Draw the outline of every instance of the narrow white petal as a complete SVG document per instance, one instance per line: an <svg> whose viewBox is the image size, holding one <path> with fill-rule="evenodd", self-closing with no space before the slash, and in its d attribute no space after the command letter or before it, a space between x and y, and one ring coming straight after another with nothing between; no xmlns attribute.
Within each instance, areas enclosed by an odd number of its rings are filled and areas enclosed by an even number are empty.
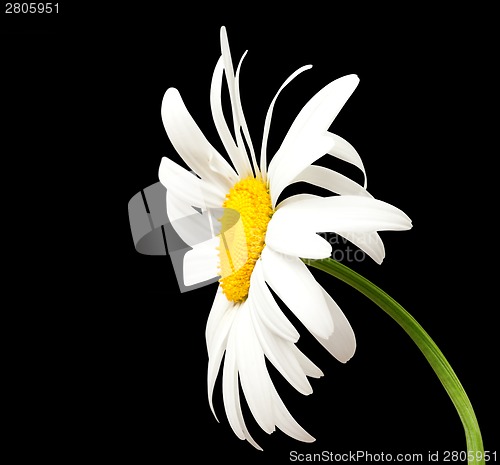
<svg viewBox="0 0 500 465"><path fill-rule="evenodd" d="M295 354L295 357L300 364L304 372L307 376L315 378L319 378L323 376L323 372L304 354L298 349L296 345L294 345L293 350Z"/></svg>
<svg viewBox="0 0 500 465"><path fill-rule="evenodd" d="M269 377L263 352L258 339L255 333L251 315L251 309L248 300L240 306L240 311L234 324L234 329L236 332L236 358L242 389L246 399L249 408L256 421L263 430L269 434L273 432L275 428L273 417L272 400L269 383Z"/></svg>
<svg viewBox="0 0 500 465"><path fill-rule="evenodd" d="M229 335L224 362L223 371L222 388L224 405L229 424L238 438L245 439L243 431L244 423L241 410L239 394L238 373L236 361L234 331L231 331Z"/></svg>
<svg viewBox="0 0 500 465"><path fill-rule="evenodd" d="M352 164L357 167L363 172L364 178L364 187L366 190L367 184L367 179L365 169L363 163L359 154L350 143L341 137L328 131L327 135L332 140L332 145L328 153L333 156L337 158Z"/></svg>
<svg viewBox="0 0 500 465"><path fill-rule="evenodd" d="M334 322L335 330L331 336L327 339L321 338L316 336L316 338L336 359L345 364L354 355L356 348L356 341L354 333L349 322L340 308L327 292L322 288L326 302L327 301L331 316Z"/></svg>
<svg viewBox="0 0 500 465"><path fill-rule="evenodd" d="M288 222L288 217L277 216L275 220L274 216L269 223L266 235L266 244L277 252L293 256L304 258L319 259L329 257L332 251L332 247L326 240L315 233L305 228L298 227L295 220L291 223Z"/></svg>
<svg viewBox="0 0 500 465"><path fill-rule="evenodd" d="M224 352L226 347L220 345L215 352L214 350L214 355L209 359L207 373L207 393L209 401L209 405L212 412L216 420L219 421L214 409L213 402L213 392L215 384Z"/></svg>
<svg viewBox="0 0 500 465"><path fill-rule="evenodd" d="M311 333L327 339L333 331L333 324L328 307L320 287L304 263L298 258L279 254L269 247L265 247L262 253L263 268L266 281L279 297L297 317Z"/></svg>
<svg viewBox="0 0 500 465"><path fill-rule="evenodd" d="M212 80L210 97L210 101L213 119L217 130L224 146L239 176L243 177L251 173L251 169L248 157L237 146L226 122L222 107L222 83L224 68L222 57L221 56L215 68Z"/></svg>
<svg viewBox="0 0 500 465"><path fill-rule="evenodd" d="M176 88L169 88L165 93L162 103L161 114L166 131L173 146L189 167L204 180L219 184L227 191L237 181L237 175L228 163L207 140L187 110L179 93Z"/></svg>
<svg viewBox="0 0 500 465"><path fill-rule="evenodd" d="M235 76L227 34L225 27L222 27L220 33L222 58L224 65L224 70L228 87L231 105L233 120L234 132L241 159L245 159L245 166L247 166L247 170L240 173L240 176L244 177L252 175L250 163L246 164L248 158L241 135L240 129L242 126L242 121L240 120L241 106L238 95L237 84Z"/></svg>
<svg viewBox="0 0 500 465"><path fill-rule="evenodd" d="M260 168L265 180L267 168L267 144L270 127L271 123L272 115L276 100L283 89L298 75L304 71L312 68L312 65L307 65L300 68L290 75L287 79L279 89L273 99L270 105L265 119L261 149Z"/></svg>
<svg viewBox="0 0 500 465"><path fill-rule="evenodd" d="M238 308L226 300L225 304L216 298L210 315L215 314L209 317L211 327L209 331L209 324L207 321L207 345L209 357L207 376L207 391L210 407L214 416L218 420L213 405L213 391L217 377L224 352L226 348L227 340L237 309ZM213 321L217 319L217 323L214 325Z"/></svg>
<svg viewBox="0 0 500 465"><path fill-rule="evenodd" d="M221 286L218 286L216 294L207 320L205 334L207 345L207 350L210 357L210 348L213 342L213 338L215 337L215 333L221 321L224 316L234 305L234 303L229 301L224 294L222 290Z"/></svg>
<svg viewBox="0 0 500 465"><path fill-rule="evenodd" d="M254 329L264 353L267 358L288 382L298 391L302 394L307 395L312 394L312 388L299 362L295 357L295 352L293 351L294 343L282 339L277 336L266 328L255 314L254 309L251 312Z"/></svg>
<svg viewBox="0 0 500 465"><path fill-rule="evenodd" d="M234 325L229 333L224 362L222 385L224 405L229 424L238 438L243 440L247 439L256 449L263 450L252 438L247 429L244 421L240 403L238 376L238 371L236 359L236 341Z"/></svg>
<svg viewBox="0 0 500 465"><path fill-rule="evenodd" d="M406 230L411 228L411 221L406 214L399 209L385 202L370 197L354 196L335 196L326 198L320 197L310 198L284 206L276 211L273 216L273 222L277 216L280 221L287 221L292 226L295 221L296 226L302 228L306 227L310 230L315 232L338 231L364 233L385 230Z"/></svg>
<svg viewBox="0 0 500 465"><path fill-rule="evenodd" d="M219 276L219 257L217 248L219 244L219 237L215 237L209 240L193 246L193 248L184 255L183 267L184 285L189 286L203 282L216 277Z"/></svg>
<svg viewBox="0 0 500 465"><path fill-rule="evenodd" d="M222 26L220 32L221 52L224 66L224 70L226 77L229 93L232 108L232 112L234 127L234 131L236 135L239 131L239 123L237 119L237 113L235 105L236 100L235 93L235 80L234 69L231 56L227 34L226 28Z"/></svg>
<svg viewBox="0 0 500 465"><path fill-rule="evenodd" d="M305 193L300 193L302 194L297 194L286 198L281 201L276 207L276 209L278 209L282 208L286 205L289 205L307 199L312 199L317 197L316 195Z"/></svg>
<svg viewBox="0 0 500 465"><path fill-rule="evenodd" d="M305 431L296 421L289 412L274 387L272 386L273 403L276 426L286 434L295 439L304 442L310 443L315 441L315 438Z"/></svg>
<svg viewBox="0 0 500 465"><path fill-rule="evenodd" d="M275 300L266 283L264 278L262 261L258 260L255 265L251 278L250 292L253 300L256 314L262 323L271 331L278 336L288 341L295 342L299 339L299 334L296 329L284 314Z"/></svg>
<svg viewBox="0 0 500 465"><path fill-rule="evenodd" d="M372 197L365 188L349 178L337 172L322 166L310 165L297 175L293 181L294 182L306 182L331 191L332 192L342 195L358 195Z"/></svg>
<svg viewBox="0 0 500 465"><path fill-rule="evenodd" d="M253 145L245 118L241 101L239 81L240 81L240 74L242 62L246 55L247 51L246 50L241 59L237 68L235 79L235 86L236 108L238 112L238 117L245 140L250 151L251 161L252 159L255 177L259 176L260 173L258 163L257 165L256 157ZM244 146L242 138L239 143L243 148Z"/></svg>

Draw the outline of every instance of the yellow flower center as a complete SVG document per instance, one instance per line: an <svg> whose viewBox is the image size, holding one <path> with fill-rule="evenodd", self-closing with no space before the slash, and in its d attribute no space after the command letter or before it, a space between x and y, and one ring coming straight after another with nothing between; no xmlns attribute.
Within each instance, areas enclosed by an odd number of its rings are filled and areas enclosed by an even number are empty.
<svg viewBox="0 0 500 465"><path fill-rule="evenodd" d="M224 293L228 299L234 302L242 302L247 298L250 285L250 278L256 262L259 258L264 247L266 230L273 213L271 198L266 184L260 179L249 177L238 181L230 190L223 205L224 211L221 220L221 229L219 250L220 272L220 284Z"/></svg>

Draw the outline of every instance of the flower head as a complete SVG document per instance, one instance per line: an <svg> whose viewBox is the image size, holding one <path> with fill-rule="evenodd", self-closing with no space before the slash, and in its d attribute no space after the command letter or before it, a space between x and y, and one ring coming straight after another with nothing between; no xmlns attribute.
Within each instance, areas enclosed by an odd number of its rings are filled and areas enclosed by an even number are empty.
<svg viewBox="0 0 500 465"><path fill-rule="evenodd" d="M348 75L331 82L310 99L296 117L281 145L268 164L266 151L273 110L278 96L287 84L310 66L303 66L288 78L272 100L265 121L259 162L245 120L240 98L239 79L242 60L234 72L225 28L221 28L221 56L215 68L211 85L210 102L214 122L229 159L224 158L208 141L190 115L176 89L167 89L162 104L162 118L169 138L191 172L167 158L163 158L159 170L160 180L167 189L167 215L181 238L192 248L184 257L184 281L187 286L219 276L219 284L206 326L206 339L209 358L207 382L210 406L215 415L212 403L213 389L223 358L222 387L225 411L234 433L259 448L246 427L240 403L240 384L250 410L259 426L269 434L278 428L293 438L308 442L315 440L292 417L277 392L266 367L266 359L301 393L307 395L313 391L307 377L322 377L322 372L296 345L300 334L282 311L270 289L274 292L314 337L339 361L346 362L354 355L356 344L352 328L338 305L315 279L301 259L316 259L330 257L332 245L316 233L332 231L350 240L378 263L382 262L385 251L377 231L410 229L412 223L403 212L395 207L372 197L366 190L366 176L360 157L351 144L327 130L358 84L358 76ZM361 185L337 172L313 163L326 154L342 159L360 168L365 176L365 184ZM303 193L279 200L286 187L297 182L304 182L329 190L333 195L326 197ZM214 234L202 241L196 232L197 222L181 223L182 218L198 217L201 210L215 212L209 226ZM233 132L229 129L222 110L221 93L224 74L228 85L233 121Z"/></svg>

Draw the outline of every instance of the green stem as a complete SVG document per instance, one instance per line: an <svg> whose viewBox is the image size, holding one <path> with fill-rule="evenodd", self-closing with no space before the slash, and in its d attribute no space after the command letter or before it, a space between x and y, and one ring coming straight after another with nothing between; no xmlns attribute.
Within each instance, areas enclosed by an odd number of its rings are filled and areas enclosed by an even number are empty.
<svg viewBox="0 0 500 465"><path fill-rule="evenodd" d="M362 276L346 266L332 259L328 258L319 260L303 260L306 264L328 273L336 277L350 285L370 299L396 321L406 332L417 345L437 375L451 399L460 417L465 431L469 465L485 465L484 451L480 429L473 408L462 385L448 362L440 350L431 338L415 319L397 302L381 289Z"/></svg>

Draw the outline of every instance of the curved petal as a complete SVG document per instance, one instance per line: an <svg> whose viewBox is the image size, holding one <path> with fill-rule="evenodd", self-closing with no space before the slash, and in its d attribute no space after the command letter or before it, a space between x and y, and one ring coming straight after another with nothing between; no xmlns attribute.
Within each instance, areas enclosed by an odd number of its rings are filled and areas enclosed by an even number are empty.
<svg viewBox="0 0 500 465"><path fill-rule="evenodd" d="M311 333L327 339L333 331L333 324L328 307L320 287L304 263L299 258L282 255L274 251L269 247L265 247L261 255L265 280L281 299Z"/></svg>
<svg viewBox="0 0 500 465"><path fill-rule="evenodd" d="M260 174L259 167L256 160L255 152L251 138L246 121L244 114L243 109L241 102L239 80L240 82L240 74L242 62L246 55L247 51L246 50L241 59L237 68L235 79L235 86L236 108L238 112L238 119L246 142L249 149L255 175L257 178ZM241 147L245 147L245 146L241 137L240 140Z"/></svg>
<svg viewBox="0 0 500 465"><path fill-rule="evenodd" d="M325 198L321 197L310 198L279 208L274 214L272 220L286 221L291 228L300 227L314 232L339 231L364 233L385 230L406 230L411 228L411 221L407 215L399 209L385 202L370 197L354 196L334 196Z"/></svg>
<svg viewBox="0 0 500 465"><path fill-rule="evenodd" d="M308 199L312 199L317 198L317 196L312 194L306 193L300 193L302 194L297 194L286 198L281 201L276 207L276 211L283 207L287 205L290 205L297 202L301 202L303 200Z"/></svg>
<svg viewBox="0 0 500 465"><path fill-rule="evenodd" d="M271 102L271 103L267 112L264 125L263 136L261 148L260 167L264 179L266 179L267 165L267 144L268 138L274 106L277 99L282 90L299 74L306 70L312 69L312 65L307 65L300 68L290 75L279 89Z"/></svg>
<svg viewBox="0 0 500 465"><path fill-rule="evenodd" d="M224 67L222 56L221 56L215 68L211 85L210 101L212 114L215 125L222 142L239 176L242 177L248 176L251 172L251 167L248 157L237 146L227 124L223 113L222 104L222 82Z"/></svg>
<svg viewBox="0 0 500 465"><path fill-rule="evenodd" d="M315 441L315 438L305 431L290 414L273 385L272 388L273 403L276 426L286 434L294 439L309 443Z"/></svg>
<svg viewBox="0 0 500 465"><path fill-rule="evenodd" d="M237 181L237 175L228 163L207 140L187 110L177 89L169 88L165 93L162 103L161 112L164 125L169 138L176 150L190 168L203 179L219 185L226 191Z"/></svg>
<svg viewBox="0 0 500 465"><path fill-rule="evenodd" d="M225 74L228 87L231 104L233 120L234 132L237 143L238 150L240 151L240 158L248 159L240 130L243 124L240 118L242 113L241 106L239 99L238 83L235 76L229 45L226 28L221 26L220 36L221 46L221 50ZM247 167L247 171L240 173L240 176L245 177L253 174L250 164L246 165Z"/></svg>
<svg viewBox="0 0 500 465"><path fill-rule="evenodd" d="M372 197L365 188L349 178L337 172L325 167L316 165L311 165L307 167L294 178L292 182L306 182L328 190L337 194L344 195L356 195Z"/></svg>
<svg viewBox="0 0 500 465"><path fill-rule="evenodd" d="M316 338L336 359L343 363L345 363L354 355L356 347L356 341L354 333L349 322L340 308L327 292L320 286L328 306L335 328L335 330L331 336L327 339L321 338L316 336Z"/></svg>

